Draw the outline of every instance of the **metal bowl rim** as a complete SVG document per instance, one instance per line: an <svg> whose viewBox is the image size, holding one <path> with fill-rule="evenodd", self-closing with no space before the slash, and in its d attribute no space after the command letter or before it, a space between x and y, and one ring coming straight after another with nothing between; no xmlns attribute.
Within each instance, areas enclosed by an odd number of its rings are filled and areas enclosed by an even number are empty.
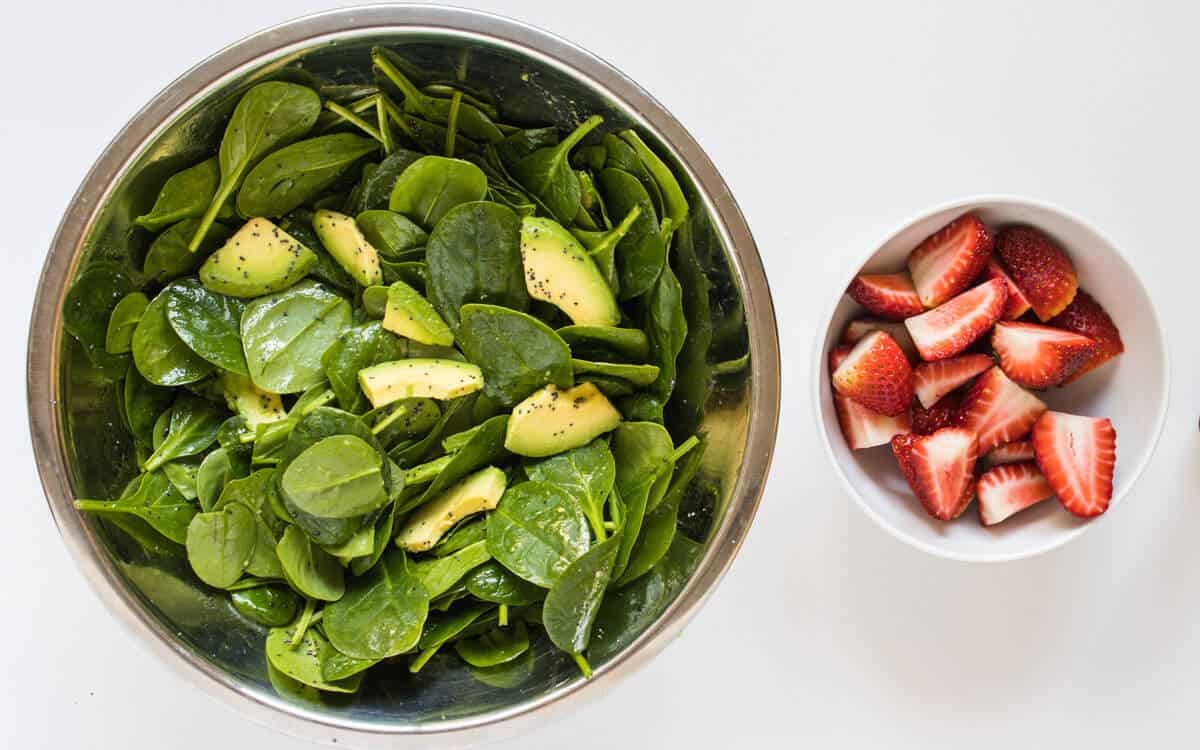
<svg viewBox="0 0 1200 750"><path fill-rule="evenodd" d="M212 55L172 82L135 115L104 150L79 186L56 232L41 273L30 324L27 360L27 397L34 454L47 503L67 547L98 597L132 633L154 637L138 639L195 685L257 721L298 735L316 724L340 731L377 736L475 733L555 708L559 710L635 671L669 643L699 609L728 569L754 516L768 474L778 425L780 390L779 344L773 306L760 256L743 215L716 168L680 123L643 89L603 60L556 35L499 15L445 6L395 4L345 8L301 17L255 33ZM136 599L73 506L57 400L62 300L79 261L81 248L103 204L132 163L172 120L225 81L294 47L308 47L323 39L387 32L429 33L482 39L554 66L611 97L634 120L657 135L690 173L727 249L742 291L751 346L751 389L749 426L743 460L728 508L702 560L675 601L646 631L588 680L575 680L527 701L471 716L424 724L403 724L337 719L249 689L233 676L189 651Z"/></svg>

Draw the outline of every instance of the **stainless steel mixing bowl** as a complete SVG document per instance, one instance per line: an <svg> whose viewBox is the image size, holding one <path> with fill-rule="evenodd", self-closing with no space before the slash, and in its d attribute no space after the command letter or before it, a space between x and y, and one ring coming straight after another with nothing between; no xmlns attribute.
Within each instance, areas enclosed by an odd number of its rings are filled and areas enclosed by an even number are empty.
<svg viewBox="0 0 1200 750"><path fill-rule="evenodd" d="M328 736L331 727L357 745L393 745L404 736L461 743L508 734L558 708L607 689L649 659L676 636L714 588L735 555L753 517L767 474L776 435L780 386L778 339L769 290L752 236L734 200L712 163L677 121L641 88L606 63L564 40L512 20L457 8L395 5L346 9L307 17L263 31L224 50L187 72L138 113L98 159L69 206L46 260L32 317L28 357L28 396L33 443L46 496L63 539L98 594L138 640L198 686L255 719L293 734ZM110 496L135 470L129 444L120 425L113 388L62 330L62 304L71 279L95 260L138 258L149 238L130 219L149 206L164 177L217 146L228 113L245 87L265 78L319 76L343 84L371 82L368 48L381 42L433 74L496 95L508 119L570 126L589 113L603 113L609 126L634 127L678 169L697 214L694 235L713 260L714 308L723 312L722 336L747 340L752 362L742 374L722 377L708 402L703 427L712 439L703 470L718 488L703 558L676 599L635 642L596 667L594 678L584 681L572 663L543 642L528 675L516 685L487 685L447 661L413 679L407 672L372 680L356 699L314 701L278 695L269 684L263 652L263 630L236 616L226 600L195 581L184 562L148 557L120 533L73 510L75 496Z"/></svg>

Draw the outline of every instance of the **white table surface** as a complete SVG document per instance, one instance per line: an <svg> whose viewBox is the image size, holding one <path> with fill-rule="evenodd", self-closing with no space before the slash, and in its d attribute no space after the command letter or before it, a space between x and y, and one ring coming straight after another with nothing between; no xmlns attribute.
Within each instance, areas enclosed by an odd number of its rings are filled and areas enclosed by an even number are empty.
<svg viewBox="0 0 1200 750"><path fill-rule="evenodd" d="M775 293L783 355L785 393L775 466L756 524L723 585L681 638L651 665L603 697L501 748L797 746L1006 748L1056 745L1098 747L1194 745L1194 717L1200 693L1200 506L1191 482L1200 482L1194 280L1200 271L1196 242L1200 49L1193 37L1200 18L1193 3L836 2L787 4L743 0L712 12L699 3L513 1L486 6L562 34L613 62L673 110L722 170L755 232ZM912 213L955 196L1004 191L1049 199L1092 219L1128 251L1156 299L1173 353L1174 403L1158 453L1133 495L1078 541L1035 560L990 566L948 563L906 547L875 527L846 497L821 451L808 397L813 338L831 291L845 281L847 261ZM173 3L124 0L76 4L44 0L7 7L0 65L4 78L0 204L6 209L0 301L9 315L0 335L9 362L0 370L9 431L0 444L0 467L9 495L3 520L3 613L0 617L0 748L306 748L195 693L121 629L82 581L60 542L37 483L25 424L24 351L28 314L43 256L63 208L98 152L144 101L205 55L265 25L324 7L327 0Z"/></svg>

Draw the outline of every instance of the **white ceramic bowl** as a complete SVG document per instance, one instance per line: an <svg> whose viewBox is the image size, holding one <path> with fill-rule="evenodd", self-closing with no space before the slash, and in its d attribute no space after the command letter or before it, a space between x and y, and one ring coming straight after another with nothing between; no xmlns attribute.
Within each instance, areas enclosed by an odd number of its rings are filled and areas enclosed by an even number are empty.
<svg viewBox="0 0 1200 750"><path fill-rule="evenodd" d="M958 200L926 212L904 224L845 270L844 284L830 303L829 324L816 343L813 361L814 405L827 453L850 494L866 514L894 536L931 554L963 561L1003 561L1029 557L1063 545L1112 514L1149 462L1165 421L1169 390L1168 354L1164 335L1150 296L1126 257L1097 229L1079 217L1047 203L1014 197L986 196ZM1009 224L1028 224L1043 230L1069 253L1082 286L1102 304L1121 331L1126 353L1070 385L1038 394L1054 410L1110 418L1118 434L1113 503L1106 515L1088 521L1074 517L1053 500L1039 504L987 529L980 524L974 505L949 524L930 517L916 501L898 468L888 445L852 452L843 440L831 396L828 356L849 321L866 313L842 291L858 272L893 272L904 268L907 256L920 241L966 211L974 211L991 230Z"/></svg>

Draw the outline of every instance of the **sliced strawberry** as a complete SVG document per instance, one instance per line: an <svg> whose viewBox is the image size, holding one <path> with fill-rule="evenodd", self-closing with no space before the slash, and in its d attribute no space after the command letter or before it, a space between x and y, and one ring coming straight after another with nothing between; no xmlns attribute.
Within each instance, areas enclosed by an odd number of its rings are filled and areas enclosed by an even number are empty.
<svg viewBox="0 0 1200 750"><path fill-rule="evenodd" d="M978 455L978 447L975 433L965 429L948 427L926 436L903 435L893 438L891 444L898 463L907 481L921 503L929 514L941 520L952 520L962 513L973 498L975 490L974 468Z"/></svg>
<svg viewBox="0 0 1200 750"><path fill-rule="evenodd" d="M1045 322L1062 312L1074 299L1078 286L1077 276L1071 260L1063 250L1041 231L1027 226L1004 228L996 237L996 250L1010 276L1027 299L1039 319Z"/></svg>
<svg viewBox="0 0 1200 750"><path fill-rule="evenodd" d="M1009 378L1020 385L1030 388L1042 389L1061 384L1091 358L1097 345L1091 338L1065 330L1037 324L1005 321L997 323L992 334L992 346L999 358L1001 367Z"/></svg>
<svg viewBox="0 0 1200 750"><path fill-rule="evenodd" d="M957 426L957 414L961 401L960 396L951 392L929 408L925 408L918 403L912 408L912 432L922 435L928 435L946 427Z"/></svg>
<svg viewBox="0 0 1200 750"><path fill-rule="evenodd" d="M922 313L925 309L907 271L893 274L868 274L860 275L851 282L847 291L848 295L873 314L889 320L900 320Z"/></svg>
<svg viewBox="0 0 1200 750"><path fill-rule="evenodd" d="M1000 445L1024 438L1047 407L1041 400L1009 379L997 365L987 371L974 382L964 397L958 414L957 425L978 433L980 453L985 453Z"/></svg>
<svg viewBox="0 0 1200 750"><path fill-rule="evenodd" d="M957 296L941 305L920 315L907 319L905 324L922 358L928 361L944 359L960 353L991 329L1004 309L1007 293L1005 281L999 279L993 279Z"/></svg>
<svg viewBox="0 0 1200 750"><path fill-rule="evenodd" d="M908 257L908 267L921 302L928 308L936 307L966 289L984 268L993 246L992 238L983 223L974 215L968 213L956 219L924 240Z"/></svg>
<svg viewBox="0 0 1200 750"><path fill-rule="evenodd" d="M1110 420L1047 411L1039 418L1033 428L1032 442L1037 463L1060 501L1069 512L1081 517L1097 516L1107 510L1112 496L1116 448L1116 433Z"/></svg>
<svg viewBox="0 0 1200 750"><path fill-rule="evenodd" d="M995 361L992 357L982 354L965 354L954 358L920 363L914 369L914 388L916 396L924 407L928 409L938 402L948 393L962 386L981 373L995 365Z"/></svg>
<svg viewBox="0 0 1200 750"><path fill-rule="evenodd" d="M911 432L911 419L910 412L906 411L896 416L887 416L874 411L835 391L832 395L840 426L846 441L851 450L858 450L886 444L896 435L905 434ZM839 346L832 351L830 357L831 371L835 370L849 354L852 346Z"/></svg>
<svg viewBox="0 0 1200 750"><path fill-rule="evenodd" d="M978 481L977 488L979 518L984 526L994 525L1016 513L1053 496L1054 492L1044 476L1033 461L1001 465L991 469L983 474Z"/></svg>
<svg viewBox="0 0 1200 750"><path fill-rule="evenodd" d="M1002 279L1006 282L1008 293L1006 305L1001 318L1008 320L1016 320L1030 310L1030 303L994 253L988 260L982 279L987 280L998 278Z"/></svg>
<svg viewBox="0 0 1200 750"><path fill-rule="evenodd" d="M1083 290L1079 290L1071 304L1061 313L1049 321L1050 325L1068 330L1092 339L1097 345L1090 358L1064 381L1070 383L1111 359L1124 352L1124 346L1118 329L1111 318L1098 302Z"/></svg>
<svg viewBox="0 0 1200 750"><path fill-rule="evenodd" d="M891 416L899 415L910 408L913 398L913 375L911 366L901 349L886 332L876 331L869 334L859 341L833 373L832 379L834 388L840 393L877 412Z"/></svg>
<svg viewBox="0 0 1200 750"><path fill-rule="evenodd" d="M850 322L844 332L841 340L842 344L855 344L872 331L879 330L887 332L900 347L911 361L919 359L916 347L903 322L866 318L860 318Z"/></svg>
<svg viewBox="0 0 1200 750"><path fill-rule="evenodd" d="M1036 460L1032 444L1029 440L1018 440L995 447L984 456L984 463L992 467L1004 464Z"/></svg>

